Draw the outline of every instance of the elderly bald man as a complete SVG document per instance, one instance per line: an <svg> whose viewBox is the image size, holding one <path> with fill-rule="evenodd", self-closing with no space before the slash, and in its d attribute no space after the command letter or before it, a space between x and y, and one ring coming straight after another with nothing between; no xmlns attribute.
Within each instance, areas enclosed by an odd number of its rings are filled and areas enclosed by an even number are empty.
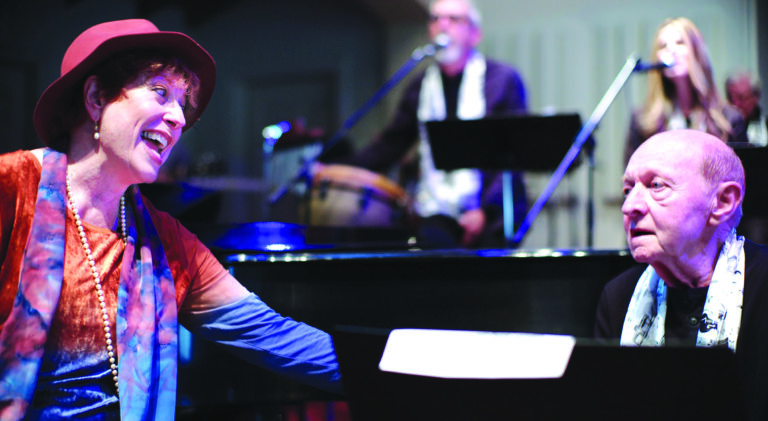
<svg viewBox="0 0 768 421"><path fill-rule="evenodd" d="M730 147L719 139L704 132L692 130L677 130L660 133L648 139L631 156L623 177L624 202L622 207L623 219L628 245L634 259L641 264L628 270L607 284L598 305L595 332L596 338L619 339L624 346L662 346L666 344L686 344L705 347L726 346L735 352L744 389L750 419L765 419L768 415L768 253L768 247L755 244L737 233L745 190L744 169L738 157Z"/></svg>

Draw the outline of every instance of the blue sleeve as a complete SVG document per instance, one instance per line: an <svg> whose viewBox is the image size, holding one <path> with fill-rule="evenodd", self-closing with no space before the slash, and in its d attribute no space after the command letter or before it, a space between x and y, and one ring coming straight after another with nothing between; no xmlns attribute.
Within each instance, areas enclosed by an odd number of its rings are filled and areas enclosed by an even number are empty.
<svg viewBox="0 0 768 421"><path fill-rule="evenodd" d="M179 316L184 326L195 334L219 344L235 355L249 362L300 382L334 393L343 393L340 373L331 336L327 333L279 314L268 306L255 294L251 293L240 301L211 310L191 312Z"/></svg>

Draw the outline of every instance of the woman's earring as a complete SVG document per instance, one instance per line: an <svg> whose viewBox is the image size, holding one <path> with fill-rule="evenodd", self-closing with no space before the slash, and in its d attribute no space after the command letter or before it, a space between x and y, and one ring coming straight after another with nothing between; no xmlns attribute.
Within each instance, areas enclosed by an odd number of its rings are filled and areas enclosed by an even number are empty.
<svg viewBox="0 0 768 421"><path fill-rule="evenodd" d="M99 126L99 122L97 121L95 121L94 133L93 136L94 140L98 141L100 138Z"/></svg>

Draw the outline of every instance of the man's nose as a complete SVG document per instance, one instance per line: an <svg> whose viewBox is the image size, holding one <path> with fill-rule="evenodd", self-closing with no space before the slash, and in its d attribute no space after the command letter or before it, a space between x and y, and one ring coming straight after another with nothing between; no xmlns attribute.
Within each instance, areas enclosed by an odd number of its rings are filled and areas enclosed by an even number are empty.
<svg viewBox="0 0 768 421"><path fill-rule="evenodd" d="M640 212L643 213L647 209L645 199L645 193L642 187L636 186L628 191L625 195L625 198L621 210L625 215L629 215L636 212Z"/></svg>

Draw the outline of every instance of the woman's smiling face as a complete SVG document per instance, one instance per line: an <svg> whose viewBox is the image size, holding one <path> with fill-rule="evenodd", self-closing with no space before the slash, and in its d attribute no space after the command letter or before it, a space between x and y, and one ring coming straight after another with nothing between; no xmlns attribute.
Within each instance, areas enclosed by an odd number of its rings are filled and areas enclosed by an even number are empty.
<svg viewBox="0 0 768 421"><path fill-rule="evenodd" d="M112 102L105 105L100 120L100 143L119 176L131 184L153 182L157 177L161 166L167 159L173 147L178 141L186 122L184 113L188 92L186 79L174 73L164 72L139 81L124 88L122 94Z"/></svg>

